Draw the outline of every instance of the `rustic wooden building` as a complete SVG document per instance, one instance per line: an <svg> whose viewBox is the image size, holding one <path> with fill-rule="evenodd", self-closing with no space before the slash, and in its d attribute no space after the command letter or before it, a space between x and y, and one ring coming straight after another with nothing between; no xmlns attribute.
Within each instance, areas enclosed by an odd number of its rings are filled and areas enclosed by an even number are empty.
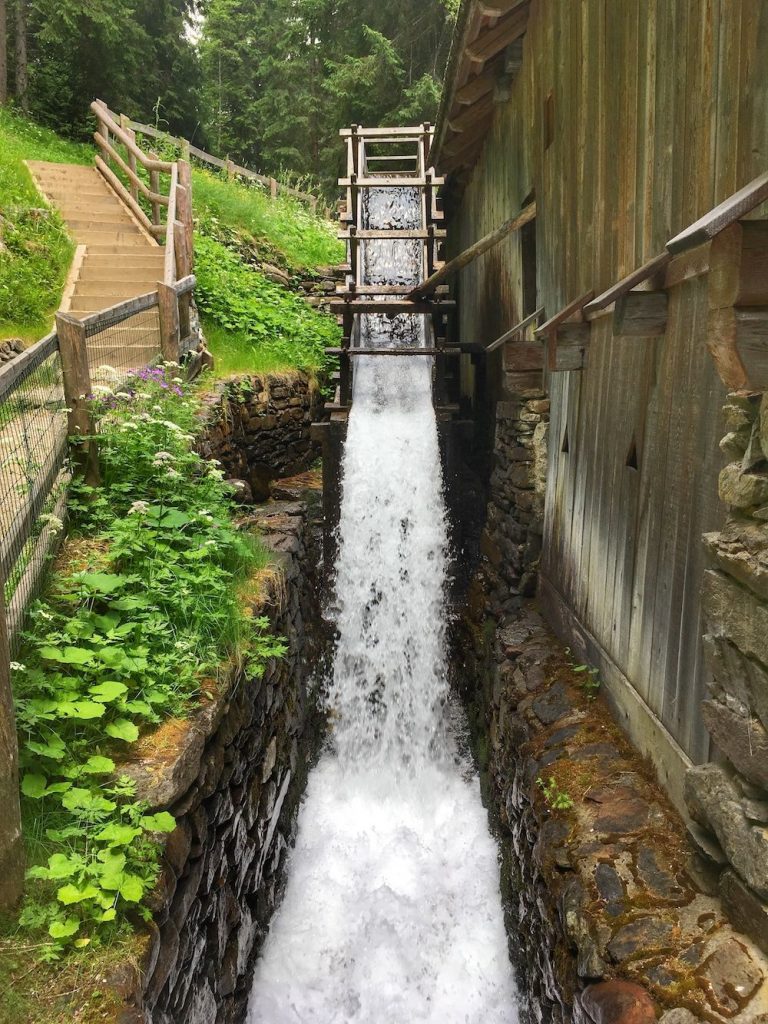
<svg viewBox="0 0 768 1024"><path fill-rule="evenodd" d="M512 595L530 592L526 576L538 554L538 597L555 629L599 667L617 712L639 749L650 755L678 808L697 802L695 765L723 761L727 784L768 787L768 407L761 397L768 380L768 2L746 0L463 0L431 156L436 170L445 175L449 253L456 253L535 202L535 217L457 275L461 341L485 347L538 310L533 322L485 355L463 356L462 387L469 401L482 363L490 388L477 401L496 401L496 473L485 550ZM728 851L727 828L713 810L707 829ZM549 401L549 427L539 423ZM546 470L539 466L546 438Z"/></svg>

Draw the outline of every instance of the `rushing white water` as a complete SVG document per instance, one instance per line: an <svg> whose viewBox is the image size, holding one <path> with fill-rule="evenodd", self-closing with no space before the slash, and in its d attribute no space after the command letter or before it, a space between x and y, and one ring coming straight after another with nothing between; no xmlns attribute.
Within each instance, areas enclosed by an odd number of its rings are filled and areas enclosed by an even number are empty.
<svg viewBox="0 0 768 1024"><path fill-rule="evenodd" d="M459 752L446 676L443 610L447 552L446 523L429 357L358 357L344 461L336 588L338 641L329 699L334 721L333 745L310 776L284 899L272 924L255 973L248 1024L413 1024L506 1024L517 1020L517 1001L502 916L497 848L490 834L476 776ZM418 242L377 240L366 243L364 271L368 283L408 283L419 278ZM416 190L376 189L367 197L368 227L414 227L420 224L420 202ZM364 316L361 331L364 346L424 346L423 317Z"/></svg>

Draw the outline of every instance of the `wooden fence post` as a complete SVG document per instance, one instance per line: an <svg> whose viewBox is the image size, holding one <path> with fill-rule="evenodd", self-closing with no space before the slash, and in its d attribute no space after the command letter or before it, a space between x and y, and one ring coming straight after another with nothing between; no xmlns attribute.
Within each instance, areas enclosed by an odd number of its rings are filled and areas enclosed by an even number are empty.
<svg viewBox="0 0 768 1024"><path fill-rule="evenodd" d="M179 300L173 286L162 282L158 282L158 304L160 324L161 346L161 354L165 361L178 363L180 355L180 344L181 336L180 331Z"/></svg>
<svg viewBox="0 0 768 1024"><path fill-rule="evenodd" d="M234 180L235 176L235 165L233 161L227 158L225 164L226 172L228 180Z"/></svg>
<svg viewBox="0 0 768 1024"><path fill-rule="evenodd" d="M180 160L188 163L190 159L190 142L183 138L179 138L180 156Z"/></svg>
<svg viewBox="0 0 768 1024"><path fill-rule="evenodd" d="M178 179L179 187L177 191L177 217L182 222L186 239L186 247L190 262L184 273L189 274L193 272L194 264L194 225L192 199L192 190L191 167L189 161L180 160L178 164Z"/></svg>
<svg viewBox="0 0 768 1024"><path fill-rule="evenodd" d="M270 191L272 199L276 199L278 194L278 183L274 177L270 177Z"/></svg>
<svg viewBox="0 0 768 1024"><path fill-rule="evenodd" d="M91 387L85 327L82 322L67 314L57 313L56 318L56 328L62 365L64 394L68 410L68 433L73 446L73 462L77 471L83 475L87 483L95 487L100 481L97 446L94 440L95 426L88 404Z"/></svg>
<svg viewBox="0 0 768 1024"><path fill-rule="evenodd" d="M0 576L0 805L2 812L0 819L0 909L10 910L18 903L23 893L25 859L22 839L19 794L18 746L13 698L10 679L10 648L8 639L4 593L4 580Z"/></svg>

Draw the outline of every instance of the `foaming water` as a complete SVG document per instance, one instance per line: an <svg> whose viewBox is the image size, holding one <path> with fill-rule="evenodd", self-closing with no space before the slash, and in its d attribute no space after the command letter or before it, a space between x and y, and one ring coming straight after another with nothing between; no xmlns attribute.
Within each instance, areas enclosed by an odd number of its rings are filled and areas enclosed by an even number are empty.
<svg viewBox="0 0 768 1024"><path fill-rule="evenodd" d="M334 725L331 746L309 778L285 894L256 967L248 1024L342 1024L409 1024L418 1020L444 1024L503 1024L517 1020L516 996L502 916L497 848L490 834L476 776L458 750L456 719L459 713L449 701L445 656L444 596L447 558L447 532L436 423L431 397L431 359L411 357L360 357L355 361L354 398L344 455L336 587L337 650L328 699ZM374 240L365 244L364 271L366 283L410 283L420 279L419 246L408 240ZM366 198L369 227L417 227L421 221L417 190L375 189ZM424 317L361 317L361 340L364 347L425 345Z"/></svg>

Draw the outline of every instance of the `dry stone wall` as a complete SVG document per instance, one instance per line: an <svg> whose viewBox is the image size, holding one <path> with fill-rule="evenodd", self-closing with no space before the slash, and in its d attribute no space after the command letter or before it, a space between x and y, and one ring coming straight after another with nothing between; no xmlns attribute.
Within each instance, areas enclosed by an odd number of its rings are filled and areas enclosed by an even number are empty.
<svg viewBox="0 0 768 1024"><path fill-rule="evenodd" d="M768 952L768 395L745 396L732 394L723 410L728 431L720 446L732 460L720 474L720 496L729 512L723 531L704 536L712 566L706 574L703 597L705 643L712 678L704 706L704 718L714 744L715 762L690 769L686 781L686 800L695 824L692 828L703 862L707 865L734 920Z"/></svg>
<svg viewBox="0 0 768 1024"><path fill-rule="evenodd" d="M545 393L542 370L520 371L512 361L514 357L506 354L501 400L496 403L496 423L494 445L494 466L491 477L486 529L481 540L481 549L486 561L488 590L492 610L497 616L519 607L523 598L535 594L543 525L549 419L549 401Z"/></svg>
<svg viewBox="0 0 768 1024"><path fill-rule="evenodd" d="M302 501L284 484L287 500L272 501L250 512L247 523L257 527L279 566L270 589L253 609L255 614L268 614L273 632L286 638L290 649L284 658L269 660L263 675L235 671L221 684L210 682L212 697L190 721L170 723L142 747L142 757L125 769L138 783L138 794L153 810L168 809L177 817L177 826L165 845L161 876L153 897L154 916L146 959L123 1024L134 1021L152 1024L239 1024L244 1020L254 963L281 890L287 849L293 838L299 802L319 730L311 692L323 648L314 572L320 561L321 530L319 492Z"/></svg>
<svg viewBox="0 0 768 1024"><path fill-rule="evenodd" d="M320 456L320 447L310 439L310 425L320 415L322 398L317 382L306 374L296 373L289 375L244 375L221 383L212 390L206 400L204 413L206 426L197 448L204 458L219 459L228 478L237 481L240 495L245 504L269 498L271 481L306 471Z"/></svg>

